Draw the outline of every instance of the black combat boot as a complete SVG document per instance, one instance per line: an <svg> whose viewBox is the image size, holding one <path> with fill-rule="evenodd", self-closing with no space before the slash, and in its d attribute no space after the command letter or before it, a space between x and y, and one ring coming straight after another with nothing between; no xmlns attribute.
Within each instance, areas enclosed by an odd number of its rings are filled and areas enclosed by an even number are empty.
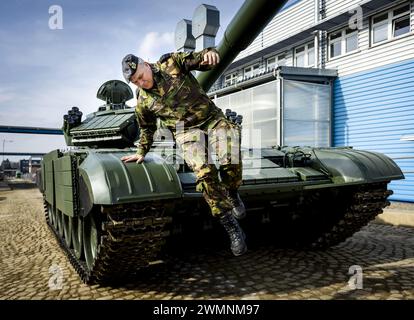
<svg viewBox="0 0 414 320"><path fill-rule="evenodd" d="M240 219L244 218L246 215L246 210L243 202L240 197L239 192L238 194L237 190L230 190L229 193L229 199L233 206L232 213L235 218Z"/></svg>
<svg viewBox="0 0 414 320"><path fill-rule="evenodd" d="M235 256L239 256L243 254L247 251L247 247L245 241L245 235L238 222L232 214L232 211L228 211L219 217L220 222L224 227L229 235L231 243L231 250Z"/></svg>

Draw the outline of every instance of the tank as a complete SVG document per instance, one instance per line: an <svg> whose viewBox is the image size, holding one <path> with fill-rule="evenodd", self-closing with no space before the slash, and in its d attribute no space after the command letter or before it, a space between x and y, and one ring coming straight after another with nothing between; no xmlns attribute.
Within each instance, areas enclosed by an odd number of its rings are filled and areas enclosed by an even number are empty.
<svg viewBox="0 0 414 320"><path fill-rule="evenodd" d="M69 150L53 150L44 156L37 176L39 188L43 195L46 220L72 264L85 283L109 283L131 277L158 262L168 245L181 237L198 235L225 232L218 229L201 194L195 190L195 176L183 162L173 140L159 136L142 164L122 163L121 157L135 152L139 131L134 111L126 102L134 97L130 87L122 81L112 80L104 83L98 90L97 97L105 102L99 109L82 120L83 115L78 107L72 107L64 117L63 129ZM241 223L250 239L256 234L263 234L277 245L322 249L338 244L351 236L379 214L389 203L386 198L393 193L386 187L390 181L404 178L400 168L388 157L379 153L354 149L350 147L336 148L322 148L283 146L256 150L243 150L243 184L239 191L247 209L247 216ZM285 2L247 0L227 28L223 42L217 47L222 57L220 68L198 76L206 91L236 55L251 42ZM226 110L229 119L241 126L242 116Z"/></svg>

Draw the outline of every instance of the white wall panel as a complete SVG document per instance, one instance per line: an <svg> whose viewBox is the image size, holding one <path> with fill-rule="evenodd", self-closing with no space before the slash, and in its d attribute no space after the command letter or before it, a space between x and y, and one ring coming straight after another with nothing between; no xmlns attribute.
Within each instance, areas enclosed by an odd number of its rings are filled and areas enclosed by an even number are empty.
<svg viewBox="0 0 414 320"><path fill-rule="evenodd" d="M354 8L360 4L366 2L366 0L327 0L326 3L326 18L330 18L344 12L346 12Z"/></svg>
<svg viewBox="0 0 414 320"><path fill-rule="evenodd" d="M252 43L252 44L238 55L235 60L236 61L258 51L259 51L293 35L313 25L315 20L315 4L314 0L303 0L298 3L277 14L259 35Z"/></svg>
<svg viewBox="0 0 414 320"><path fill-rule="evenodd" d="M342 76L375 68L380 66L414 58L414 34L407 35L408 36L385 43L371 48L367 48L368 43L360 42L365 43L363 48L358 52L332 60L327 62L326 68L334 69L338 69L338 75ZM365 35L361 34L362 39L369 36L366 30Z"/></svg>

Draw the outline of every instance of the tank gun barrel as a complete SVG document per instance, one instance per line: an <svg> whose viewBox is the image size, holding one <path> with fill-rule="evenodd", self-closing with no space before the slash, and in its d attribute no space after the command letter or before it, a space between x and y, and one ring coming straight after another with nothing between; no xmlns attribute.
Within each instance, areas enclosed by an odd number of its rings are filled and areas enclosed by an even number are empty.
<svg viewBox="0 0 414 320"><path fill-rule="evenodd" d="M213 84L241 51L247 48L281 8L283 7L287 0L246 0L242 6L233 18L224 33L223 38L217 48L220 55L220 63L214 68L207 72L200 73L197 78L204 90L208 91Z"/></svg>

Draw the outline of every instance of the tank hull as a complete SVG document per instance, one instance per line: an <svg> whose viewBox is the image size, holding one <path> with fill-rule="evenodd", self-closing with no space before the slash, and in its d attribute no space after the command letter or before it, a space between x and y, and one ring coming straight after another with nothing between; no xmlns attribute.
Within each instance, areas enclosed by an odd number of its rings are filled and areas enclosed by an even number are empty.
<svg viewBox="0 0 414 320"><path fill-rule="evenodd" d="M76 269L86 283L109 282L130 277L140 270L149 266L162 257L166 242L200 234L219 231L201 194L195 190L195 175L182 164L168 163L175 148L163 148L149 153L144 164L124 163L119 159L134 150L83 149L64 153L57 150L51 152L43 158L40 186L43 191L46 219ZM387 185L391 180L403 178L401 171L390 158L380 154L344 148L338 149L289 148L281 150L263 148L261 157L252 158L245 155L243 162L245 168L240 193L247 209L247 218L241 222L248 235L259 234L265 235L274 243L286 246L298 246L319 249L338 244L368 223L388 205L387 197L393 192L387 190ZM302 159L297 157L287 161L291 153L307 155Z"/></svg>

